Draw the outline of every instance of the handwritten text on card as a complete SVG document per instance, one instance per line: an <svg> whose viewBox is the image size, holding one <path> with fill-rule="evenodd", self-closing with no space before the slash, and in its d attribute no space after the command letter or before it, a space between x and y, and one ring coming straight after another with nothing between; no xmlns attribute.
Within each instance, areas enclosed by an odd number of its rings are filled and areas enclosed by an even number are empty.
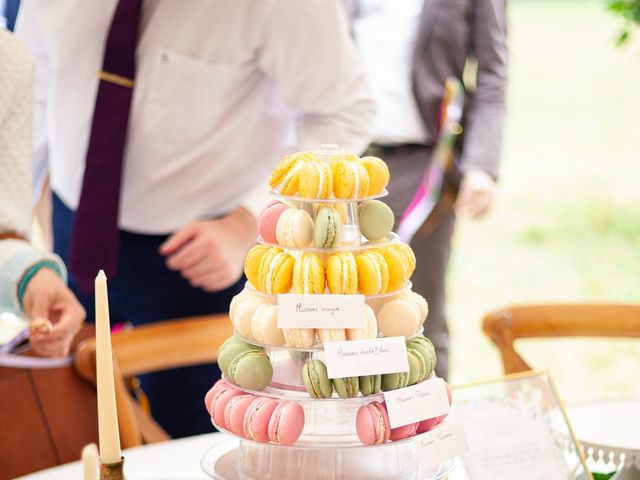
<svg viewBox="0 0 640 480"><path fill-rule="evenodd" d="M376 339L325 343L324 347L328 374L329 378L338 378L401 372L409 371L406 348L406 343L404 337L387 337Z"/></svg>
<svg viewBox="0 0 640 480"><path fill-rule="evenodd" d="M385 392L384 394L391 426L393 428L448 414L449 408L449 403L446 389L444 381L440 378L434 378L415 385L391 391Z"/></svg>
<svg viewBox="0 0 640 480"><path fill-rule="evenodd" d="M278 328L362 328L364 324L364 295L324 295L284 294L278 296Z"/></svg>
<svg viewBox="0 0 640 480"><path fill-rule="evenodd" d="M419 452L418 458L422 469L429 469L447 460L465 453L469 450L466 434L460 421L449 421L437 426L433 430L415 437Z"/></svg>

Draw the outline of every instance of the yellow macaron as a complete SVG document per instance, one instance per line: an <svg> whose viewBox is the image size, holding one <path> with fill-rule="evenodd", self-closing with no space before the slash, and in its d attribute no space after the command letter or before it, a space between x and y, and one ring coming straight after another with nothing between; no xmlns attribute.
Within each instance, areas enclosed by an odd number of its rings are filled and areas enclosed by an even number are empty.
<svg viewBox="0 0 640 480"><path fill-rule="evenodd" d="M333 192L335 197L343 199L360 198L367 196L369 189L369 177L367 171L359 160L337 160L333 167Z"/></svg>
<svg viewBox="0 0 640 480"><path fill-rule="evenodd" d="M405 264L407 271L407 278L410 278L415 270L416 266L416 259L415 255L413 251L409 245L403 242L397 242L385 248L394 250L399 253Z"/></svg>
<svg viewBox="0 0 640 480"><path fill-rule="evenodd" d="M332 172L329 164L316 157L314 160L303 163L300 169L299 180L299 193L301 197L313 199L322 198L322 199L331 197L333 185Z"/></svg>
<svg viewBox="0 0 640 480"><path fill-rule="evenodd" d="M384 188L388 185L390 178L390 174L387 166L385 162L379 158L370 156L360 158L360 161L367 171L369 178L369 189L367 195L369 196L376 195L382 192Z"/></svg>
<svg viewBox="0 0 640 480"><path fill-rule="evenodd" d="M385 293L388 289L389 277L389 270L385 258L378 252L374 250L369 250L356 256L356 260L358 271L358 291L363 294L368 295L376 295Z"/></svg>
<svg viewBox="0 0 640 480"><path fill-rule="evenodd" d="M402 288L408 278L407 269L405 262L397 250L388 248L383 248L376 250L385 258L388 268L389 274L388 293Z"/></svg>
<svg viewBox="0 0 640 480"><path fill-rule="evenodd" d="M295 293L306 294L322 294L325 290L325 280L324 267L319 255L311 253L302 253L295 260L293 271L293 288Z"/></svg>
<svg viewBox="0 0 640 480"><path fill-rule="evenodd" d="M259 283L258 278L260 265L263 254L267 252L270 248L259 244L251 248L245 257L244 272L248 280L255 289L259 289Z"/></svg>
<svg viewBox="0 0 640 480"><path fill-rule="evenodd" d="M272 190L281 194L289 196L297 195L299 191L300 169L305 163L314 159L315 155L311 152L297 152L284 157L272 172L269 180L269 184Z"/></svg>
<svg viewBox="0 0 640 480"><path fill-rule="evenodd" d="M329 290L331 294L356 294L358 285L358 271L355 256L350 252L341 252L330 255L326 262L326 277Z"/></svg>
<svg viewBox="0 0 640 480"><path fill-rule="evenodd" d="M261 258L258 276L258 289L266 293L275 294L287 293L291 288L294 262L294 258L279 248L270 248L264 253Z"/></svg>

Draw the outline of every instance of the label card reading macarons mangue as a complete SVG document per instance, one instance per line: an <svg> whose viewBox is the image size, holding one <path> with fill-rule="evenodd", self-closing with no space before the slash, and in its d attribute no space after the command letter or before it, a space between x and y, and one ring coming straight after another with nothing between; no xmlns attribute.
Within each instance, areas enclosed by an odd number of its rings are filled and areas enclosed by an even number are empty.
<svg viewBox="0 0 640 480"><path fill-rule="evenodd" d="M324 344L325 360L329 379L401 372L407 372L409 369L405 337L386 337L376 339L330 342Z"/></svg>
<svg viewBox="0 0 640 480"><path fill-rule="evenodd" d="M365 320L364 295L290 294L280 294L278 298L278 328L363 328Z"/></svg>
<svg viewBox="0 0 640 480"><path fill-rule="evenodd" d="M414 385L390 391L384 392L384 395L391 427L395 428L448 414L450 407L446 387L444 381L440 378L433 378Z"/></svg>
<svg viewBox="0 0 640 480"><path fill-rule="evenodd" d="M425 470L435 467L444 462L452 458L463 454L469 451L468 441L462 423L458 420L444 422L428 432L419 435L415 437L420 465Z"/></svg>

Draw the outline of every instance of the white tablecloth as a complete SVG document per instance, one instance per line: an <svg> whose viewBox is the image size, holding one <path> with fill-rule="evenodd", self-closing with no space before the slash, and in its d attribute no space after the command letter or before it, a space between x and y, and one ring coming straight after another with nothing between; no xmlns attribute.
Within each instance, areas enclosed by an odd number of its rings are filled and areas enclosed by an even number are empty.
<svg viewBox="0 0 640 480"><path fill-rule="evenodd" d="M200 469L200 459L207 449L228 437L219 433L212 433L128 449L123 452L125 459L125 473L128 480L204 480L210 478ZM80 461L48 469L22 477L17 480L82 480L82 467Z"/></svg>

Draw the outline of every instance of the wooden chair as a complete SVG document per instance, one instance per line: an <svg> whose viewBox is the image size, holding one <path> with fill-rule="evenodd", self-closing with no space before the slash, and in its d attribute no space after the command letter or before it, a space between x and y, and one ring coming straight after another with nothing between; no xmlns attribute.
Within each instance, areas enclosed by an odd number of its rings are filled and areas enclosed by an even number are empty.
<svg viewBox="0 0 640 480"><path fill-rule="evenodd" d="M232 327L227 314L220 314L164 321L137 327L131 330L125 330L112 336L112 344L114 359L116 396L121 442L122 447L127 448L167 440L169 436L130 394L125 379L139 375L174 368L208 363L216 361L218 348L232 333ZM76 368L86 380L95 382L95 339L89 339L82 343L76 352Z"/></svg>
<svg viewBox="0 0 640 480"><path fill-rule="evenodd" d="M98 441L96 391L77 374L72 365L64 367L43 369L27 368L10 368L0 367L0 445L0 480L12 478L79 459L83 445ZM74 342L94 335L93 326L85 325Z"/></svg>
<svg viewBox="0 0 640 480"><path fill-rule="evenodd" d="M523 338L548 337L640 337L640 304L541 304L512 306L489 313L483 318L483 329L499 349L502 357L503 367L506 374L530 370L531 368L515 350L514 341Z"/></svg>

